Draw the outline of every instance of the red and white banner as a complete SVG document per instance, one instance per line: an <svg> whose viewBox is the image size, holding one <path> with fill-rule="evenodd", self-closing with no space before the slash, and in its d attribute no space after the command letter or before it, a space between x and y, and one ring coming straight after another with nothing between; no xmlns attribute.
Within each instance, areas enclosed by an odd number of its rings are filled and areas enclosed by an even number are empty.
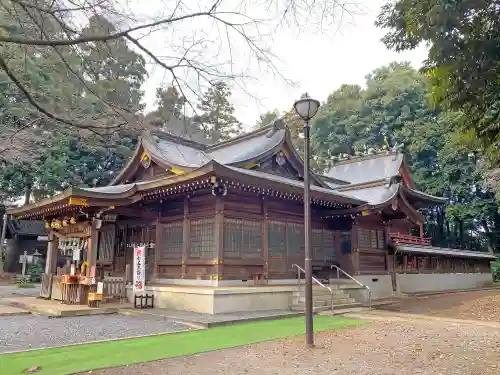
<svg viewBox="0 0 500 375"><path fill-rule="evenodd" d="M141 294L144 292L145 284L145 246L136 246L134 249L133 285L134 294Z"/></svg>

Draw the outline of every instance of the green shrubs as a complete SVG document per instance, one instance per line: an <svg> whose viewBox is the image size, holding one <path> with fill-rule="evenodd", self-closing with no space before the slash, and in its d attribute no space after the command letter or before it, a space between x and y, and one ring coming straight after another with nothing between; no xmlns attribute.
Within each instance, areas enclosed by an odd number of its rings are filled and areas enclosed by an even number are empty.
<svg viewBox="0 0 500 375"><path fill-rule="evenodd" d="M36 263L29 265L28 272L30 282L34 283L38 283L41 281L41 277L43 272L43 270L40 264Z"/></svg>
<svg viewBox="0 0 500 375"><path fill-rule="evenodd" d="M495 261L492 266L493 280L496 282L500 282L500 260Z"/></svg>

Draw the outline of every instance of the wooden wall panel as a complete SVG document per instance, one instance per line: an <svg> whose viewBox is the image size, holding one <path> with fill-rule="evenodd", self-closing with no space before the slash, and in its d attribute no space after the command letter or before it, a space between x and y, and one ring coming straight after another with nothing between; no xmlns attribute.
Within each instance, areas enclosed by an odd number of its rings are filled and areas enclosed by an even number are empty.
<svg viewBox="0 0 500 375"><path fill-rule="evenodd" d="M386 255L386 251L373 249L371 250L359 250L359 261L360 273L376 273L374 274L387 272Z"/></svg>

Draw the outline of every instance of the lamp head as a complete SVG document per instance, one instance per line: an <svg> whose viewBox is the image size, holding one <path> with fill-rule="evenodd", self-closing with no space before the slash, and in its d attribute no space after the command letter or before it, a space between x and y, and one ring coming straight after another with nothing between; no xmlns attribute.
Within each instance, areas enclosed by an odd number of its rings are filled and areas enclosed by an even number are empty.
<svg viewBox="0 0 500 375"><path fill-rule="evenodd" d="M320 106L320 102L316 100L309 97L306 92L305 96L294 103L294 109L297 114L302 120L307 121L313 118L316 114Z"/></svg>

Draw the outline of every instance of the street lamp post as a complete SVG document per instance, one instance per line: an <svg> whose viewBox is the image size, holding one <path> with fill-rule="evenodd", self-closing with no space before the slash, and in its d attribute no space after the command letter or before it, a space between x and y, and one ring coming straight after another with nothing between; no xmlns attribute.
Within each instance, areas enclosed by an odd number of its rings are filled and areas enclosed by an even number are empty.
<svg viewBox="0 0 500 375"><path fill-rule="evenodd" d="M312 263L311 240L311 223L310 200L310 182L309 177L310 145L309 122L316 114L320 106L320 102L310 98L305 94L303 98L295 102L294 107L296 113L304 122L303 128L304 140L304 221L305 243L305 306L306 328L306 344L309 348L314 346L313 324L313 306L312 283Z"/></svg>

